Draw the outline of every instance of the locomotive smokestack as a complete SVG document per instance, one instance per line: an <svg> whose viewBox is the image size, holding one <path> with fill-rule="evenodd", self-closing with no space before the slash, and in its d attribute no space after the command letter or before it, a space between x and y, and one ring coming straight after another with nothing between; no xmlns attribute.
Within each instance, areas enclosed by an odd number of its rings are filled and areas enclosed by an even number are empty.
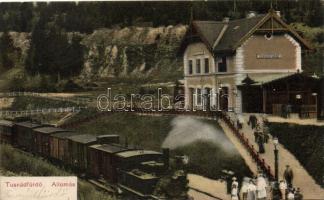
<svg viewBox="0 0 324 200"><path fill-rule="evenodd" d="M162 151L163 157L163 161L165 169L168 170L169 168L169 160L170 152L169 148L163 148Z"/></svg>

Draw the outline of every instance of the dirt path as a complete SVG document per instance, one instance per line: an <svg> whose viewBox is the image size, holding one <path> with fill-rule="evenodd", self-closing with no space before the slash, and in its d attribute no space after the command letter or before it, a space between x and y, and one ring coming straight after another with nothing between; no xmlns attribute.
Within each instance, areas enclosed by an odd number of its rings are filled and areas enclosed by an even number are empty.
<svg viewBox="0 0 324 200"><path fill-rule="evenodd" d="M299 187L304 195L304 199L311 200L319 199L324 200L324 189L322 189L308 173L295 157L295 156L288 151L283 145L279 144L279 179L283 179L283 175L286 165L290 165L293 170L294 174L294 178L293 183L295 187ZM274 166L274 146L271 138L265 146L265 153L260 156L264 158L265 162L271 166ZM244 122L243 131L248 139L257 147L256 143L254 141L254 137L252 129ZM247 114L244 118L245 122L249 121ZM227 133L228 131L223 130Z"/></svg>
<svg viewBox="0 0 324 200"><path fill-rule="evenodd" d="M209 196L191 189L190 191L189 189L189 195L190 195L196 200L213 200L215 199L230 200L230 196L228 194L227 196L226 187L226 183L220 181L207 178L199 175L193 174L188 174L189 186L191 188L193 188L199 191L203 191L205 193L209 194ZM212 196L216 197L218 198L213 198Z"/></svg>
<svg viewBox="0 0 324 200"><path fill-rule="evenodd" d="M286 123L290 123L302 125L311 125L320 126L324 126L324 121L319 121L316 119L307 119L291 118L285 118L274 116L270 116L267 118L269 122Z"/></svg>

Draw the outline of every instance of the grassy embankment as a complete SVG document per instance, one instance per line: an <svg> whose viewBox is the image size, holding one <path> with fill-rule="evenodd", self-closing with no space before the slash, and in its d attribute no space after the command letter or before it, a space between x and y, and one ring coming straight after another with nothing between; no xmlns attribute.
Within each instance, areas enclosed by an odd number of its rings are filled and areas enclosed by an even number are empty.
<svg viewBox="0 0 324 200"><path fill-rule="evenodd" d="M154 117L150 116L140 116L130 113L116 113L98 118L82 124L75 129L82 133L94 134L98 135L105 134L117 134L121 136L121 143L124 143L126 136L128 144L147 149L150 149L160 151L162 143L171 129L171 122L174 117L170 116L158 116ZM185 146L180 147L170 152L172 155L179 154L187 154L190 158L190 162L188 168L190 172L217 179L221 177L221 169L229 169L235 172L240 177L245 176L250 174L250 171L238 153L229 154L223 150L223 149L211 142L203 141L197 141ZM201 120L205 123L213 126L217 129L220 129L215 121L207 120Z"/></svg>
<svg viewBox="0 0 324 200"><path fill-rule="evenodd" d="M27 154L18 151L9 145L0 144L0 161L1 165L0 170L0 175L9 176L69 176L73 175L73 174L57 167L45 161L40 158ZM79 179L78 182L78 199L83 200L110 200L115 199L106 193L97 190L90 184L84 181Z"/></svg>
<svg viewBox="0 0 324 200"><path fill-rule="evenodd" d="M33 96L22 96L15 98L15 99L12 104L10 110L26 110L33 109L52 108L56 108L75 107L79 106L79 105L73 102L65 101L58 100L41 97Z"/></svg>
<svg viewBox="0 0 324 200"><path fill-rule="evenodd" d="M299 161L316 181L319 184L324 187L323 177L324 177L324 126L300 125L284 123L270 123L269 126L271 134L278 137L280 143L284 145L292 154L294 154Z"/></svg>

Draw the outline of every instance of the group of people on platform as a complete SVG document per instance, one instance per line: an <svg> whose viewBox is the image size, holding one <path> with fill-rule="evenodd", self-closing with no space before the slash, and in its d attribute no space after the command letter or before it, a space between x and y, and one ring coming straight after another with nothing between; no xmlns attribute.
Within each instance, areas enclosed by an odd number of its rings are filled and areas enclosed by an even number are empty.
<svg viewBox="0 0 324 200"><path fill-rule="evenodd" d="M291 168L287 165L283 175L284 179L279 182L280 183L274 182L269 182L267 178L260 171L257 176L253 178L244 177L240 185L236 177L233 177L232 180L230 193L231 197L231 200L303 200L303 196L299 188L294 188L292 183L293 179L293 172Z"/></svg>
<svg viewBox="0 0 324 200"><path fill-rule="evenodd" d="M240 188L236 177L233 178L230 191L231 199L234 200L292 200L302 200L303 197L299 188L294 188L292 183L293 179L293 172L289 165L287 165L283 175L283 179L278 182L269 182L265 176L260 171L257 177L253 178L244 177ZM255 141L258 145L260 154L265 153L265 149L264 144L268 143L270 138L269 130L267 124L267 120L264 116L259 119L254 115L250 115L247 124L251 127L254 132L254 137ZM242 129L244 125L244 120L242 116L237 116L236 128Z"/></svg>
<svg viewBox="0 0 324 200"><path fill-rule="evenodd" d="M269 134L268 126L266 125L267 121L267 120L264 116L259 122L255 115L250 115L248 123L254 131L254 137L255 141L258 145L259 149L259 153L261 154L265 153L264 143L268 143L270 137Z"/></svg>

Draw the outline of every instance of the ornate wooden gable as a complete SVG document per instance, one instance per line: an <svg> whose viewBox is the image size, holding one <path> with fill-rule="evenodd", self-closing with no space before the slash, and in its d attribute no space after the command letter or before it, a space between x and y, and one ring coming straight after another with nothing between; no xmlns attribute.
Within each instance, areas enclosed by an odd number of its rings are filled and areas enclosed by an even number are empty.
<svg viewBox="0 0 324 200"><path fill-rule="evenodd" d="M285 31L289 31L286 26L285 26L276 18L272 15L259 27L258 27L256 31L261 32L270 32Z"/></svg>
<svg viewBox="0 0 324 200"><path fill-rule="evenodd" d="M265 34L270 33L268 34L281 33L287 33L289 34L297 40L305 49L311 50L314 48L304 39L293 29L280 18L277 14L275 10L271 9L270 9L268 13L263 19L259 21L259 23L244 36L236 46L237 47L241 44L253 34L256 33L261 33Z"/></svg>

